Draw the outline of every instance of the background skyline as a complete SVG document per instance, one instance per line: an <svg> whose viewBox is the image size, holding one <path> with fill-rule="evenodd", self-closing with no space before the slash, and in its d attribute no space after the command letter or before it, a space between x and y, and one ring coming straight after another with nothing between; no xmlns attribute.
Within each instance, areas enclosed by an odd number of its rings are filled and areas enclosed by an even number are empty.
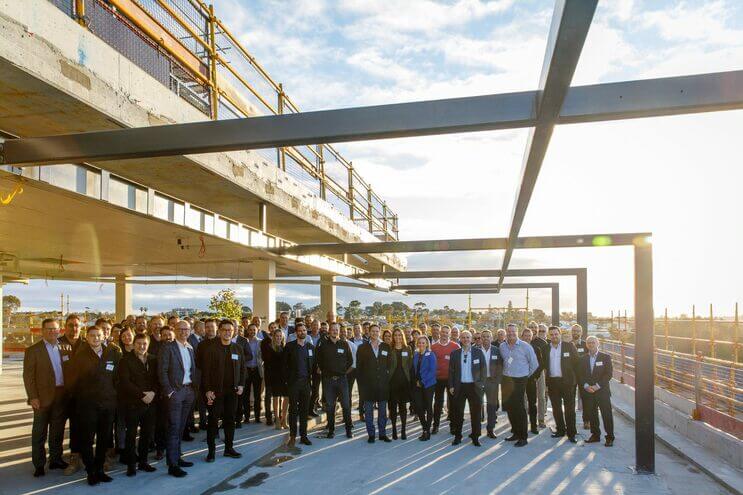
<svg viewBox="0 0 743 495"><path fill-rule="evenodd" d="M521 235L539 235L653 231L655 312L678 314L712 302L721 314L730 314L743 293L743 265L735 262L743 240L741 221L743 182L740 146L743 110L714 113L556 127L522 230ZM541 0L457 1L444 3L425 1L388 2L352 0L334 2L315 0L263 1L215 0L216 12L303 110L310 110L526 90L537 87L554 2ZM519 178L527 129L345 144L337 146L400 216L400 239L506 236ZM743 63L743 3L730 1L688 2L619 0L599 3L572 85L742 69ZM632 307L632 253L630 248L516 251L510 267L588 267L589 310L597 315ZM35 281L27 286L6 285L5 293L20 296L25 310L59 308L59 292L71 293L72 308L113 309L113 285ZM219 286L133 286L133 306L164 310L177 306L204 308ZM502 251L409 255L409 269L501 268ZM354 298L362 302L403 300L410 306L421 300L434 307L466 307L468 296L399 296L338 287L338 300L345 305ZM312 305L319 303L319 286L279 286L278 299ZM520 307L525 291L508 291L501 295L473 295L474 306L503 305L510 299ZM562 281L561 310L574 311L575 296L571 279L549 278L537 280ZM534 307L549 310L548 290L530 292ZM235 287L243 303L252 306L250 286Z"/></svg>

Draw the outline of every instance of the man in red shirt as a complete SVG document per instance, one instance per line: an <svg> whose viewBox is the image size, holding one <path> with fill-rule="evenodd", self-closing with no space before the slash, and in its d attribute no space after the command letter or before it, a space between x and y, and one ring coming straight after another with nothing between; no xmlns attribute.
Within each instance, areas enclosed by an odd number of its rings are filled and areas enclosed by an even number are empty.
<svg viewBox="0 0 743 495"><path fill-rule="evenodd" d="M435 396L433 426L431 433L436 435L438 432L445 394L447 397L447 409L449 416L451 431L451 425L454 421L453 414L454 416L453 398L450 393L447 386L450 360L450 354L455 350L460 348L460 345L450 340L451 328L447 325L441 326L439 340L431 345L431 350L436 356L437 369L436 374Z"/></svg>

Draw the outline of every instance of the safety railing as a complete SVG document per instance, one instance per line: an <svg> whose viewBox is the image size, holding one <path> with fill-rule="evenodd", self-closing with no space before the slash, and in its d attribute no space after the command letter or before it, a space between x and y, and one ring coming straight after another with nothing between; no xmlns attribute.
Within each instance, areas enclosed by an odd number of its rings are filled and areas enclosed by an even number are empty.
<svg viewBox="0 0 743 495"><path fill-rule="evenodd" d="M275 81L240 41L216 15L213 7L200 0L49 0L195 107L213 119L242 118L260 115L299 113L299 107L285 92L282 84ZM349 161L329 144L284 147L273 150L257 150L267 161L282 169L309 189L311 193L329 202L356 224L383 240L396 240L398 236L398 217L360 176Z"/></svg>
<svg viewBox="0 0 743 495"><path fill-rule="evenodd" d="M694 402L693 417L712 423L716 426L739 436L743 433L743 365L737 363L705 357L700 354L696 356L660 349L655 349L655 381L656 385L672 393L686 398ZM635 372L634 345L623 341L601 339L601 350L610 354L614 363L614 377L622 383L634 384Z"/></svg>

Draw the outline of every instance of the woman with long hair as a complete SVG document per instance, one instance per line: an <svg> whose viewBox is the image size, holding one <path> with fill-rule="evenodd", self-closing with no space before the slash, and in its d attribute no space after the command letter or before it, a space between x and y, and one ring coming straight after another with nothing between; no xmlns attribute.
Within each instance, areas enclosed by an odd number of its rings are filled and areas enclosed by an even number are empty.
<svg viewBox="0 0 743 495"><path fill-rule="evenodd" d="M412 391L412 397L418 416L420 420L423 432L418 440L425 441L430 439L430 430L433 413L433 396L436 383L436 356L430 349L430 343L426 336L422 335L417 338L416 345L416 350L412 358L411 380L413 384Z"/></svg>
<svg viewBox="0 0 743 495"><path fill-rule="evenodd" d="M388 404L392 429L392 440L398 439L397 430L397 418L399 414L401 424L401 439L406 441L407 404L410 400L410 371L412 367L412 354L406 342L404 333L400 328L396 326L391 334L391 353L389 373L390 377L389 396Z"/></svg>
<svg viewBox="0 0 743 495"><path fill-rule="evenodd" d="M265 348L267 352L262 355L264 366L265 381L271 392L273 409L275 413L275 420L274 424L276 429L288 429L287 416L289 403L288 398L288 388L286 374L282 360L285 345L283 331L279 328L275 328L271 334L271 344Z"/></svg>
<svg viewBox="0 0 743 495"><path fill-rule="evenodd" d="M386 344L391 347L392 345L392 331L388 329L386 329L382 332L381 336L381 340Z"/></svg>
<svg viewBox="0 0 743 495"><path fill-rule="evenodd" d="M133 352L134 346L134 331L131 327L127 326L122 328L118 336L118 340L114 341L121 348L123 356L128 353Z"/></svg>

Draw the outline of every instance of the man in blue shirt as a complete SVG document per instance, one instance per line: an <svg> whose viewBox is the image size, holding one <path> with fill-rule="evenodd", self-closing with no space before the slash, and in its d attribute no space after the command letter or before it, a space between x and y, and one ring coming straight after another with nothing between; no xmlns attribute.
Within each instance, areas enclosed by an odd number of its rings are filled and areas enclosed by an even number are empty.
<svg viewBox="0 0 743 495"><path fill-rule="evenodd" d="M505 441L516 441L515 447L526 446L528 432L526 412L524 402L525 387L528 379L539 367L536 354L531 345L519 339L517 333L517 325L509 324L506 330L506 341L500 344L500 352L504 362L502 390L503 394L503 406L507 413L512 429L512 435Z"/></svg>

